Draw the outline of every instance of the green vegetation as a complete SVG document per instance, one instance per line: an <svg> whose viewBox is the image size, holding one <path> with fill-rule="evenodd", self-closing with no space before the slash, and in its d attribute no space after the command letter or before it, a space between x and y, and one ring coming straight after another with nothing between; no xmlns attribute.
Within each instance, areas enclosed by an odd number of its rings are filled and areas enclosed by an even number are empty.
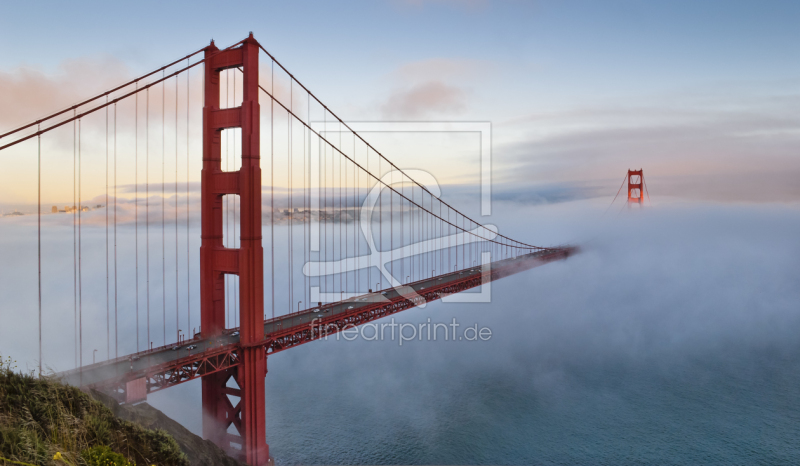
<svg viewBox="0 0 800 466"><path fill-rule="evenodd" d="M163 430L151 430L134 423L117 418L110 409L77 388L63 385L53 380L14 372L13 361L9 358L4 361L0 360L0 464L70 465L75 466L151 465L168 466L186 466L190 463L174 439Z"/></svg>
<svg viewBox="0 0 800 466"><path fill-rule="evenodd" d="M82 456L89 466L132 466L132 464L122 455L113 451L108 446L102 445L98 445L82 451Z"/></svg>

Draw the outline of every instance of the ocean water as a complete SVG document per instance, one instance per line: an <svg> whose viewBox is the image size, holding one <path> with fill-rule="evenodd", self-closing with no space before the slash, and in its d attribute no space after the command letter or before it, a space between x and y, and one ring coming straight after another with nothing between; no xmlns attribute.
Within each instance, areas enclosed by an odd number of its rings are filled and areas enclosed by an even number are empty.
<svg viewBox="0 0 800 466"><path fill-rule="evenodd" d="M800 460L800 267L796 232L800 231L800 216L794 206L731 206L674 203L598 221L578 203L530 208L512 235L522 236L528 226L547 244L566 238L584 247L580 255L493 283L491 303L435 304L395 316L398 323L452 322L491 328L489 341L364 341L318 341L270 357L267 379L267 441L278 464L766 464L797 464ZM199 397L199 383L192 383L152 396L150 402L199 431L199 414L189 406Z"/></svg>
<svg viewBox="0 0 800 466"><path fill-rule="evenodd" d="M496 203L493 220L505 234L543 244L573 243L583 247L579 255L492 283L490 303L435 303L394 316L397 323L460 323L461 329L476 325L492 330L486 341L444 340L340 340L317 341L269 357L266 382L267 440L277 464L590 464L800 464L800 241L800 207L793 205L744 205L687 203L663 200L650 207L601 216L606 201L585 201L529 206ZM21 287L35 271L21 254L36 245L21 227L2 230L2 258L23 268L2 268L2 322L14 321L16 326L0 328L0 354L36 354L36 322L27 303L36 290ZM46 311L63 307L66 311L47 316L44 341L72 344L72 281L57 279L71 274L71 249L58 247L54 236L45 250L48 257ZM149 395L149 402L196 433L201 433L200 382L194 381ZM103 268L95 277L87 273L84 307L90 335L105 334L105 277ZM121 334L132 335L131 295L121 295ZM45 346L45 361L68 369L73 353ZM103 264L103 248L88 248L84 261ZM97 347L103 355L104 339L86 342L84 357ZM122 353L136 348L130 338L120 341ZM156 292L154 310L162 298Z"/></svg>
<svg viewBox="0 0 800 466"><path fill-rule="evenodd" d="M666 364L658 359L636 364L570 365L555 380L541 381L536 377L482 367L472 371L448 371L444 367L436 375L406 367L408 379L405 389L379 393L380 385L370 394L349 396L354 390L337 382L311 387L276 387L279 383L270 383L268 410L271 448L279 464L762 464L796 464L800 457L797 389L798 383L796 356L766 351L737 357L738 361L721 362L708 358ZM411 382L426 377L422 385Z"/></svg>

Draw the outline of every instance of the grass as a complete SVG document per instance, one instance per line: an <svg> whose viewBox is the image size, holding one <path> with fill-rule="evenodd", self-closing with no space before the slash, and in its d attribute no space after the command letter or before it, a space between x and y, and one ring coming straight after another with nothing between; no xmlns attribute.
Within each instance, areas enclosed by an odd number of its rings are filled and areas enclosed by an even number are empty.
<svg viewBox="0 0 800 466"><path fill-rule="evenodd" d="M189 466L187 458L173 438L163 430L151 430L134 423L119 419L105 406L77 388L64 385L46 377L41 378L14 372L13 361L9 358L4 361L0 358L0 464L71 465L89 466L118 464L174 466ZM61 459L53 459L58 452ZM104 462L95 462L98 457Z"/></svg>

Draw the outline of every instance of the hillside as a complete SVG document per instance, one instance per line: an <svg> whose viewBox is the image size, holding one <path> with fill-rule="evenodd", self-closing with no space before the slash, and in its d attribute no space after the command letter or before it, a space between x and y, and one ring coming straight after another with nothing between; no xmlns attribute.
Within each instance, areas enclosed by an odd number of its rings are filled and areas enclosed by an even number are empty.
<svg viewBox="0 0 800 466"><path fill-rule="evenodd" d="M122 465L126 464L172 466L205 465L224 465L237 466L241 464L226 455L212 443L201 439L147 404L132 406L119 405L112 399L96 392L90 395L74 387L66 386L51 379L16 373L9 367L12 361L7 360L0 364L0 460L0 464L73 465Z"/></svg>

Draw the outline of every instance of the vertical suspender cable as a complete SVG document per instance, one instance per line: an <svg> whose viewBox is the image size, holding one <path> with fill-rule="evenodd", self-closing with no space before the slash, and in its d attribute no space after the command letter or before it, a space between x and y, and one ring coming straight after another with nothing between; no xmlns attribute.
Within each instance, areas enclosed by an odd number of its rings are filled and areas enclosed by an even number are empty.
<svg viewBox="0 0 800 466"><path fill-rule="evenodd" d="M39 376L41 379L42 373L42 279L41 256L41 135L37 136L38 149L37 170L37 192L38 190L37 201L38 206L37 213L37 238L38 260L38 344ZM37 125L37 132L40 131L40 125Z"/></svg>
<svg viewBox="0 0 800 466"><path fill-rule="evenodd" d="M105 174L106 182L105 203L106 225L106 243L105 247L106 259L106 303L107 337L107 359L110 359L110 291L109 256L109 224L108 193L108 168L109 160L108 137L109 124L108 117L109 108L108 105L105 109L106 117L106 159ZM108 103L108 95L106 95L106 103Z"/></svg>
<svg viewBox="0 0 800 466"><path fill-rule="evenodd" d="M400 251L400 261L401 283L405 283L406 281L405 265L407 261L403 254L403 250L405 239L405 212L404 208L405 188L405 175L401 173L400 188L400 194L401 196L399 200L400 204L400 226L401 226L399 247Z"/></svg>
<svg viewBox="0 0 800 466"><path fill-rule="evenodd" d="M79 118L78 123L78 306L79 328L79 363L82 368L82 266L81 262L82 254L82 239L81 216L82 204L81 176L82 172L81 153L81 121Z"/></svg>
<svg viewBox="0 0 800 466"><path fill-rule="evenodd" d="M318 182L319 186L318 193L318 200L319 208L318 219L320 226L320 247L318 257L321 261L327 259L327 246L326 242L327 238L326 234L327 230L324 213L327 206L325 201L327 192L326 187L327 178L325 170L325 152L320 136L317 137L318 147ZM318 277L321 292L327 291L327 275ZM323 110L323 119L324 117L324 108Z"/></svg>
<svg viewBox="0 0 800 466"><path fill-rule="evenodd" d="M136 83L137 92L135 95L135 177L135 266L136 278L135 276L136 298L135 300L136 304L136 351L139 352L139 345L140 341L139 330L139 278L138 231L138 207L139 203L138 190L138 107L138 83Z"/></svg>
<svg viewBox="0 0 800 466"><path fill-rule="evenodd" d="M341 300L342 292L344 291L343 280L346 276L343 277L343 263L344 257L342 245L345 240L343 232L344 224L343 217L344 207L342 202L343 186L343 173L345 169L346 160L340 156L339 158L339 178L338 182L339 186L339 259L340 257L339 266L340 296ZM340 123L338 132L339 140L338 146L339 150L342 150L342 142L341 138L342 132L341 123Z"/></svg>
<svg viewBox="0 0 800 466"><path fill-rule="evenodd" d="M306 163L306 135L307 131L305 127L303 127L303 168L302 172L303 176L303 241L303 264L307 263L307 256L306 252L307 244L307 238L306 234L308 210L307 208L306 197L308 193L307 190L306 176L310 173L310 165L308 168L309 172L307 172ZM306 299L307 279L308 278L304 273L302 293L303 300L306 302L306 308L311 308L310 300ZM307 120L311 121L307 114Z"/></svg>
<svg viewBox="0 0 800 466"><path fill-rule="evenodd" d="M162 321L163 343L166 346L166 281L165 272L166 268L165 263L165 158L166 160L165 146L165 81L162 81L162 171L162 194L161 198L162 228L162 312ZM165 75L165 71L162 71L162 75Z"/></svg>
<svg viewBox="0 0 800 466"><path fill-rule="evenodd" d="M436 225L435 220L436 220L432 213L433 213L433 202L434 196L429 194L430 202L430 210L431 214L429 218L429 237L432 241L436 239L436 234L435 227ZM431 268L431 278L435 277L435 271L438 267L435 252L438 247L438 243L434 243L433 247L431 248L430 255L430 263L429 268Z"/></svg>
<svg viewBox="0 0 800 466"><path fill-rule="evenodd" d="M323 226L322 237L323 242L321 251L323 260L328 261L328 255L329 251L328 244L328 225L330 220L329 209L329 203L331 199L329 195L329 166L327 145L323 144L320 137L319 143L320 147L321 166L320 175L322 188L321 196L324 215L322 225ZM324 288L324 293L328 294L329 288L329 281L333 279L326 273L323 284ZM324 126L327 127L326 116L326 111L323 109Z"/></svg>
<svg viewBox="0 0 800 466"><path fill-rule="evenodd" d="M293 88L293 82L290 76L290 98L289 102L290 110L287 114L287 155L288 193L287 203L289 212L287 230L288 254L289 286L289 313L292 312L294 300L293 287L293 251L292 247L293 225L293 195L292 190L293 186L292 179L292 164L293 160L292 145L292 124L291 111L293 96L292 90Z"/></svg>
<svg viewBox="0 0 800 466"><path fill-rule="evenodd" d="M357 152L355 142L355 137L353 137L353 150L352 173L351 177L352 187L348 184L349 189L348 196L348 242L352 241L353 246L352 253L354 258L358 258L358 245L356 242L356 233L355 228L350 228L355 225L355 199L358 188L358 174L356 165L357 161ZM356 266L352 269L352 273L354 285L352 288L348 288L349 292L354 295L358 295L361 274L357 266L357 262L355 262ZM352 213L352 218L353 222L349 221Z"/></svg>
<svg viewBox="0 0 800 466"><path fill-rule="evenodd" d="M177 341L180 342L179 309L179 259L178 230L179 212L178 189L178 108L179 86L179 80L176 74L175 81L175 169L175 255L175 294L176 334Z"/></svg>
<svg viewBox="0 0 800 466"><path fill-rule="evenodd" d="M274 242L274 99L271 99L271 106L270 133L271 148L270 157L271 166L270 173L271 178L270 189L271 204L270 219L270 224L271 228L270 232L271 258L271 296L272 318L275 318L275 285ZM272 95L274 95L274 59L271 64L271 85Z"/></svg>
<svg viewBox="0 0 800 466"><path fill-rule="evenodd" d="M117 105L115 102L114 107L114 163L114 245L114 279L115 301L114 305L115 313L115 358L119 357L118 352L118 300L117 259Z"/></svg>
<svg viewBox="0 0 800 466"><path fill-rule="evenodd" d="M355 163L356 159L355 141L354 139L353 150L353 157L352 170L353 174L351 180L353 184L352 189L348 182L347 185L349 190L348 195L348 220L346 228L348 235L348 245L350 240L354 240L355 236L354 231L351 232L350 223L350 214L356 203L350 201L354 199L354 194L356 191L356 167ZM352 273L354 281L354 287L352 288L348 287L348 292L354 293L359 289L357 280L359 277L358 269L354 269ZM353 255L357 257L355 240L353 241Z"/></svg>
<svg viewBox="0 0 800 466"><path fill-rule="evenodd" d="M349 186L347 176L348 172L347 165L347 159L342 157L341 159L342 171L342 176L343 180L342 184L343 198L342 212L340 215L340 228L344 231L342 238L344 245L342 260L342 269L344 277L344 287L342 291L349 291L349 273L344 262L349 256L349 240L348 236L349 232L348 224L346 216L348 212L348 190ZM340 142L342 132L340 126ZM340 149L343 148L341 141L340 143Z"/></svg>
<svg viewBox="0 0 800 466"><path fill-rule="evenodd" d="M189 200L190 192L189 182L190 170L190 72L187 68L187 93L186 112L187 117L186 138L186 171L187 175L186 180L186 236L187 258L187 335L191 328L191 301L190 284L191 280L190 257L190 198ZM187 67L189 66L189 60L187 57ZM192 333L192 338L195 336Z"/></svg>
<svg viewBox="0 0 800 466"><path fill-rule="evenodd" d="M367 268L366 288L369 289L372 287L371 271L372 267ZM367 172L370 173L369 168L369 146L365 144L366 154L366 162ZM368 196L370 191L369 186L369 177L366 177L367 181L367 184L365 188L365 196ZM371 236L372 228L372 224L371 211L370 213L370 222L368 231L369 231ZM369 249L369 242L370 238L365 238L365 241L367 241L367 246ZM374 253L374 251L370 251L370 253ZM376 292L378 291L376 288ZM359 218L360 221L360 215Z"/></svg>
<svg viewBox="0 0 800 466"><path fill-rule="evenodd" d="M72 207L73 219L73 268L74 290L74 351L75 367L78 368L78 333L77 276L77 213L75 209L76 199L77 160L77 120L73 120L73 203ZM74 110L74 117L76 114L76 110Z"/></svg>
<svg viewBox="0 0 800 466"><path fill-rule="evenodd" d="M360 257L360 243L357 242L356 208L357 203L356 200L360 192L360 188L358 182L360 178L360 171L358 171L354 162L353 167L353 180L354 184L353 189L353 202L352 206L353 212L353 230L354 254L356 257ZM360 268L356 268L356 285L353 291L357 294L360 289L360 284L361 272ZM356 153L356 146L355 133L353 133L353 156L355 161Z"/></svg>
<svg viewBox="0 0 800 466"><path fill-rule="evenodd" d="M361 246L358 240L358 228L357 199L360 195L361 189L359 184L361 171L357 166L357 149L355 137L355 133L353 133L353 178L352 201L351 207L352 211L352 232L354 264L354 270L353 272L355 285L352 291L354 296L359 294L362 287L362 273L359 264L360 252Z"/></svg>
<svg viewBox="0 0 800 466"><path fill-rule="evenodd" d="M384 266L382 252L383 254L383 240L382 229L383 219L382 215L383 195L382 196L383 189L382 185L380 191L378 192L379 210L379 249L381 252L380 258L382 267ZM381 160L382 159L378 158L379 165L378 170L378 179L380 184L383 184L383 177ZM379 269L378 274L379 283L382 283L383 275Z"/></svg>
<svg viewBox="0 0 800 466"><path fill-rule="evenodd" d="M390 222L389 226L390 232L390 273L393 278L394 276L394 253L393 230L394 224L393 220L394 202L393 204L394 196L394 192L392 189L390 192L389 204L390 216ZM394 171L391 171L389 185L393 185L394 177ZM389 286L394 286L394 284L390 282Z"/></svg>
<svg viewBox="0 0 800 466"><path fill-rule="evenodd" d="M152 341L150 337L150 306L149 267L150 263L149 258L149 176L149 86L146 92L146 179L146 302L147 324L147 348L149 349L152 345Z"/></svg>

